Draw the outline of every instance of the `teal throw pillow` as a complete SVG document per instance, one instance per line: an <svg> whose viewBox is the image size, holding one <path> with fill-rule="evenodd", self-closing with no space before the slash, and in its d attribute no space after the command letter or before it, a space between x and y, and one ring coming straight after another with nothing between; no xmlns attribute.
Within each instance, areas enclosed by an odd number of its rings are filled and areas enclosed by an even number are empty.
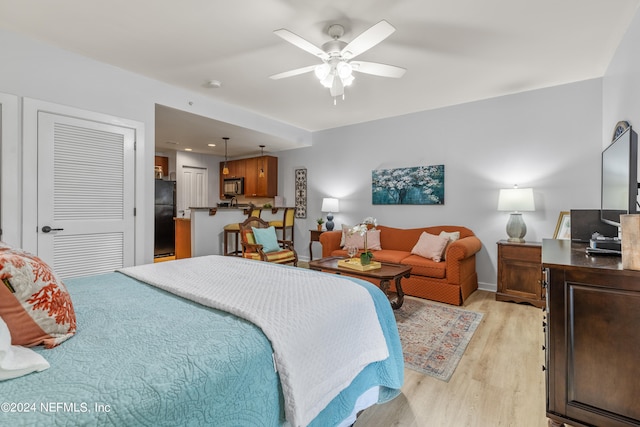
<svg viewBox="0 0 640 427"><path fill-rule="evenodd" d="M267 228L258 228L252 227L253 232L256 243L263 245L263 251L267 253L271 252L275 252L281 250L277 238L275 227L271 226Z"/></svg>

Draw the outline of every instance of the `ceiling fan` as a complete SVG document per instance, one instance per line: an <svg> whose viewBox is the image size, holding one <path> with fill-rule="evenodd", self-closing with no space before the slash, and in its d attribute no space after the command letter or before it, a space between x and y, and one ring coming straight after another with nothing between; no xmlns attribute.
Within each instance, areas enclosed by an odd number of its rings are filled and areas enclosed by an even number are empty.
<svg viewBox="0 0 640 427"><path fill-rule="evenodd" d="M406 72L405 68L385 64L352 60L357 56L368 50L381 42L394 32L395 28L386 21L382 20L366 30L349 43L340 40L344 33L344 27L338 24L334 24L328 27L328 34L333 39L325 43L319 48L291 31L284 29L275 30L274 33L286 41L320 58L324 63L317 65L312 65L272 75L270 78L275 80L294 76L313 71L323 86L329 88L331 96L335 98L340 96L344 97L344 87L350 85L354 79L352 71L384 77L399 78Z"/></svg>

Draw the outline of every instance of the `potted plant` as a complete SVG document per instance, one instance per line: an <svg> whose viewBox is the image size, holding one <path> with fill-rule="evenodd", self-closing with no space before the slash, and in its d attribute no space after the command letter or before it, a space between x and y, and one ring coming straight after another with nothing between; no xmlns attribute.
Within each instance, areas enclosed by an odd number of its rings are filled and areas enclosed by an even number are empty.
<svg viewBox="0 0 640 427"><path fill-rule="evenodd" d="M324 223L325 222L323 218L321 217L320 217L316 219L317 225L317 230L320 231L321 231Z"/></svg>
<svg viewBox="0 0 640 427"><path fill-rule="evenodd" d="M364 237L364 246L363 251L360 256L360 260L362 265L366 265L370 264L373 258L373 253L368 249L367 240L367 232L370 230L375 230L377 225L377 220L372 217L366 217L362 223L355 226L351 229L351 233L357 233Z"/></svg>

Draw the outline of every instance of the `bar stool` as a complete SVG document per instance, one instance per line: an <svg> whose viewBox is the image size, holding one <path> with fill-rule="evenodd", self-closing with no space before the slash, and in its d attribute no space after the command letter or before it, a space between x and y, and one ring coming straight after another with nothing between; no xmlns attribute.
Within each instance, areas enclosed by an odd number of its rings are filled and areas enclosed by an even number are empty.
<svg viewBox="0 0 640 427"><path fill-rule="evenodd" d="M274 227L277 230L282 230L282 240L289 240L294 244L294 228L295 212L295 208L284 208L283 219L281 220L275 220L269 221L269 225ZM287 230L291 230L291 238L287 239Z"/></svg>
<svg viewBox="0 0 640 427"><path fill-rule="evenodd" d="M224 248L223 248L225 256L242 256L242 251L239 244L240 223L233 223L223 226L223 242ZM248 217L254 216L259 218L261 213L261 208L254 207L248 210ZM228 251L229 235L231 234L235 235L233 237L235 245L233 251Z"/></svg>

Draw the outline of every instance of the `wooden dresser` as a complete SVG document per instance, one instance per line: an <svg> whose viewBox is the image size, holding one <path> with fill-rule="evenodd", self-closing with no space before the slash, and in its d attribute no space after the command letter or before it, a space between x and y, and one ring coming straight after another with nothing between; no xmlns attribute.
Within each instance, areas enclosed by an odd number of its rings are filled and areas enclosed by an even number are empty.
<svg viewBox="0 0 640 427"><path fill-rule="evenodd" d="M640 426L640 311L640 271L622 270L620 257L603 256L597 257L585 255L585 244L572 243L567 240L550 240L543 240L542 261L545 270L547 291L547 318L542 322L545 333L545 360L547 395L547 414L550 426L557 427L567 423L573 426Z"/></svg>
<svg viewBox="0 0 640 427"><path fill-rule="evenodd" d="M545 298L542 280L541 251L541 242L514 243L502 240L497 243L498 247L498 274L496 300L501 301L524 302L539 307L545 307Z"/></svg>

